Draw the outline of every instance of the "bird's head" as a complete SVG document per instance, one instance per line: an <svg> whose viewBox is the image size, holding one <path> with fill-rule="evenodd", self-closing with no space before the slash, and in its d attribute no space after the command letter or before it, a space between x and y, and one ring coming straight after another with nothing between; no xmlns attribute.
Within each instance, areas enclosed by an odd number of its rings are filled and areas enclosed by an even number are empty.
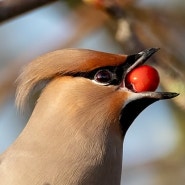
<svg viewBox="0 0 185 185"><path fill-rule="evenodd" d="M77 116L81 123L83 115L85 115L84 121L89 122L95 119L96 123L99 120L106 120L102 123L111 122L119 124L114 128L119 128L119 132L124 135L129 126L140 112L155 101L172 98L179 95L175 93L161 92L143 92L137 93L126 87L125 83L125 79L128 73L132 70L143 64L149 57L157 51L157 49L152 48L133 55L121 55L83 49L66 49L53 52L45 55L35 60L26 67L18 80L19 84L17 91L17 103L20 108L23 109L28 99L42 82L47 82L42 88L43 90L37 102L45 102L45 110L48 106L53 108L50 110L61 109L54 111L59 113L62 112L67 116L68 112L73 118L73 115Z"/></svg>

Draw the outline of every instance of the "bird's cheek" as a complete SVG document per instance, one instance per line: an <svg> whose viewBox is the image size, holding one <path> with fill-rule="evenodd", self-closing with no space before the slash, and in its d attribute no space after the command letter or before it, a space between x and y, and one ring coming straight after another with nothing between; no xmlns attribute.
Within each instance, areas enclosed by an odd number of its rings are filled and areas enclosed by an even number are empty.
<svg viewBox="0 0 185 185"><path fill-rule="evenodd" d="M110 108L113 114L118 116L119 118L119 115L126 102L128 101L129 97L129 91L128 93L121 90L119 90L115 92L110 98Z"/></svg>

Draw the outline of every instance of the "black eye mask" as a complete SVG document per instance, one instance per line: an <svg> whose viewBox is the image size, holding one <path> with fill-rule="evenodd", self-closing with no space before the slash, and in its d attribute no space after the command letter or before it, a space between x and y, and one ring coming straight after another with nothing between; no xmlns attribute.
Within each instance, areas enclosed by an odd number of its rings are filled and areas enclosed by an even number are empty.
<svg viewBox="0 0 185 185"><path fill-rule="evenodd" d="M123 71L124 71L123 67L119 66L108 66L106 67L98 68L94 70L87 72L82 72L73 74L70 76L78 77L82 77L87 78L91 80L94 80L99 83L103 85L119 85L121 83L123 76Z"/></svg>

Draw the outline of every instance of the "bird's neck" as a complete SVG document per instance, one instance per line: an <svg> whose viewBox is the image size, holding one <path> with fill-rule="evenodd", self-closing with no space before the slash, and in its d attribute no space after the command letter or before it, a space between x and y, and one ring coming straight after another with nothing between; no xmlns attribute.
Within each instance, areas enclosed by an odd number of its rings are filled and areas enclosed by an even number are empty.
<svg viewBox="0 0 185 185"><path fill-rule="evenodd" d="M69 114L69 109L66 108L56 100L52 105L48 106L45 102L40 101L37 105L26 127L12 148L16 151L18 157L20 156L22 161L27 164L29 160L30 167L24 170L34 169L35 171L29 172L37 177L36 173L40 173L44 176L42 178L50 184L55 185L63 184L68 185L120 185L122 161L122 138L116 133L118 129L115 125L119 125L116 120L103 119L90 111L93 110L85 110L77 111L75 108L70 110L70 117ZM25 168L24 165L21 167Z"/></svg>

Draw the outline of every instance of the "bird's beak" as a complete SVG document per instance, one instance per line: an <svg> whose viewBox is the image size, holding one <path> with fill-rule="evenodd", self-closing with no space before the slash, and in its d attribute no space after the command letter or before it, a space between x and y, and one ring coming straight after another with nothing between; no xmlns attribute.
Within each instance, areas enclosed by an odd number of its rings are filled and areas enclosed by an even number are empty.
<svg viewBox="0 0 185 185"><path fill-rule="evenodd" d="M124 106L122 110L120 120L121 126L123 133L125 133L131 124L140 112L142 112L146 107L155 102L159 100L166 99L170 99L175 97L179 95L178 93L166 92L145 92L137 93L125 87L125 78L128 73L135 68L145 63L147 60L149 58L156 52L160 49L156 48L150 48L152 49L148 49L136 54L128 56L123 66L124 70L123 79L120 88L122 88L128 91L128 100Z"/></svg>

